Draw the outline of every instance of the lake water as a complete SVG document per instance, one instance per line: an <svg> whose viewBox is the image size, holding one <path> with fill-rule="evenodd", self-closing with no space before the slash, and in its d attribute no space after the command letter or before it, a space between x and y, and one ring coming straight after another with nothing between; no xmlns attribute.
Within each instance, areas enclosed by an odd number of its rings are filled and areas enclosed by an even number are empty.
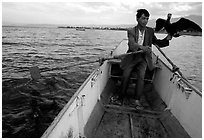
<svg viewBox="0 0 204 140"><path fill-rule="evenodd" d="M3 87L2 100L3 104L2 109L2 133L3 137L40 137L58 113L88 76L99 64L89 64L81 66L71 67L66 70L62 68L76 63L91 61L109 55L110 51L117 46L122 39L127 38L126 31L96 30L76 31L75 29L71 29L36 27L2 27L2 89ZM171 39L170 46L162 49L166 54L180 69L183 74L188 80L200 90L202 90L202 37L198 36L181 36L181 37ZM29 67L38 66L42 70L47 70L45 73L41 73L44 79L43 83L31 83L28 85L24 85L30 78ZM161 34L157 34L158 39L166 36ZM40 95L44 97L40 100L36 95ZM54 71L48 71L54 68L58 69ZM155 52L159 54L155 49L154 47ZM41 107L36 107L37 104Z"/></svg>

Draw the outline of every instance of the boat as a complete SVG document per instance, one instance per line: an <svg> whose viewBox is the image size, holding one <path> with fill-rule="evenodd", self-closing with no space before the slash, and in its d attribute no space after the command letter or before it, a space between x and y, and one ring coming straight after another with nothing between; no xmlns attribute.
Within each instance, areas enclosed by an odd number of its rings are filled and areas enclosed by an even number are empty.
<svg viewBox="0 0 204 140"><path fill-rule="evenodd" d="M141 100L144 107L144 109L136 108L130 104L130 100L134 91L134 81L138 77L133 73L131 77L128 89L128 95L125 99L123 105L120 106L113 103L112 98L117 94L120 84L122 71L120 68L120 63L121 59L117 59L124 56L128 48L128 40L124 39L111 53L109 58L99 62L101 64L93 71L76 92L56 117L47 129L42 136L42 138L202 138L202 93L182 76L176 71L171 68L166 64L157 56L153 52L152 57L154 63L157 63L161 66L152 72L147 72L145 79L144 95Z"/></svg>
<svg viewBox="0 0 204 140"><path fill-rule="evenodd" d="M75 29L78 31L85 31L85 28L80 27Z"/></svg>

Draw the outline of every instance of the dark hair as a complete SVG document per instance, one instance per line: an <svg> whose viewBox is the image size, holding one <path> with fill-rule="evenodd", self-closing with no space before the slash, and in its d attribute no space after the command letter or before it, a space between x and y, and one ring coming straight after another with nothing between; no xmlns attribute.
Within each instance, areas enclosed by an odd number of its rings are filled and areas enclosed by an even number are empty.
<svg viewBox="0 0 204 140"><path fill-rule="evenodd" d="M137 12L136 17L139 18L142 16L143 13L146 17L148 17L150 16L149 12L145 9L138 9Z"/></svg>

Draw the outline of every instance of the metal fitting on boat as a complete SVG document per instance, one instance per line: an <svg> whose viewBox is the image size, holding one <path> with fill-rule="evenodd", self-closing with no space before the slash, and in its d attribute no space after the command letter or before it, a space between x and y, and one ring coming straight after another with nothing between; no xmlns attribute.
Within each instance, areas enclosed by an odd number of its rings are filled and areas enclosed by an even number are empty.
<svg viewBox="0 0 204 140"><path fill-rule="evenodd" d="M84 102L85 98L85 95L82 95L81 98L81 106L85 106Z"/></svg>
<svg viewBox="0 0 204 140"><path fill-rule="evenodd" d="M91 87L93 87L93 86L97 80L100 73L100 69L97 69L96 73L95 73L91 79Z"/></svg>
<svg viewBox="0 0 204 140"><path fill-rule="evenodd" d="M189 98L191 94L191 92L186 92L188 91L185 92L186 98L186 99L190 99Z"/></svg>

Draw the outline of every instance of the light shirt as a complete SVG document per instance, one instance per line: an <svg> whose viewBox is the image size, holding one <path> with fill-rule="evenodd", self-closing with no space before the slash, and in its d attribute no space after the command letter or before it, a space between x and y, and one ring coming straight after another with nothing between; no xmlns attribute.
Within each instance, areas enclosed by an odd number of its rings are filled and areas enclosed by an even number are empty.
<svg viewBox="0 0 204 140"><path fill-rule="evenodd" d="M142 34L142 31L141 33L139 29L138 28L139 32L138 43L139 45L143 45L144 37L145 33L145 29Z"/></svg>

